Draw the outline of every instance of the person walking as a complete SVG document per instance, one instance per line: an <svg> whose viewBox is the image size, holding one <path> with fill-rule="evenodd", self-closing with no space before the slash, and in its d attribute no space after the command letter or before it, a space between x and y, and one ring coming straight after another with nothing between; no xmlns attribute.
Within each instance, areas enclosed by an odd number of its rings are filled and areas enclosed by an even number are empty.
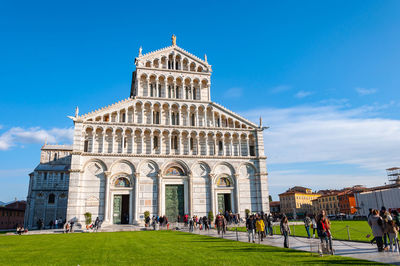
<svg viewBox="0 0 400 266"><path fill-rule="evenodd" d="M256 225L258 236L261 241L263 241L265 229L265 225L263 220L259 215L256 222Z"/></svg>
<svg viewBox="0 0 400 266"><path fill-rule="evenodd" d="M290 229L288 222L288 218L284 215L283 216L280 225L280 229L281 233L284 237L284 248L289 248L289 236L291 232Z"/></svg>
<svg viewBox="0 0 400 266"><path fill-rule="evenodd" d="M389 220L387 224L387 229L390 245L390 251L393 252L398 252L399 249L397 236L399 231L399 227L397 225L394 221L395 220ZM393 243L395 248L393 249Z"/></svg>
<svg viewBox="0 0 400 266"><path fill-rule="evenodd" d="M383 252L383 240L382 238L384 234L383 229L383 221L381 217L379 215L378 210L374 209L368 220L368 223L371 228L373 235L377 243L378 250L379 252Z"/></svg>
<svg viewBox="0 0 400 266"><path fill-rule="evenodd" d="M304 219L304 223L307 234L309 239L311 238L310 231L309 229L311 224L312 224L312 222L309 216L307 214Z"/></svg>
<svg viewBox="0 0 400 266"><path fill-rule="evenodd" d="M221 231L223 236L225 232L225 219L222 215L218 214L216 219L215 223L217 227L218 235L219 233L220 235Z"/></svg>
<svg viewBox="0 0 400 266"><path fill-rule="evenodd" d="M330 222L328 218L327 219L325 210L322 210L318 218L317 219L317 231L321 241L322 249L325 250L330 253L333 253L332 247L332 243L330 231ZM325 240L326 246L325 248L323 244L324 240Z"/></svg>
<svg viewBox="0 0 400 266"><path fill-rule="evenodd" d="M253 218L253 214L246 219L246 227L248 234L248 238L249 242L251 242L255 243L255 232L254 234L255 228L255 222Z"/></svg>
<svg viewBox="0 0 400 266"><path fill-rule="evenodd" d="M314 214L311 220L312 220L313 237L314 239L315 237L315 233L317 230L317 224L315 219L315 215Z"/></svg>

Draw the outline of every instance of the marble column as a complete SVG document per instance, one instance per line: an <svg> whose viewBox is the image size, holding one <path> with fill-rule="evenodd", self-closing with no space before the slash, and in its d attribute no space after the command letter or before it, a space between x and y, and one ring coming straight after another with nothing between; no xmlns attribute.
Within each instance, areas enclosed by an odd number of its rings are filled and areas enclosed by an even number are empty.
<svg viewBox="0 0 400 266"><path fill-rule="evenodd" d="M110 183L109 185L110 180L109 180L111 176L111 172L104 172L105 181L105 185L104 204L105 208L104 213L104 219L106 223L113 223L112 222L112 221L110 222L110 216L109 211L110 213L110 208L109 203L110 205L110 198L109 200L110 194L109 190Z"/></svg>
<svg viewBox="0 0 400 266"><path fill-rule="evenodd" d="M188 184L189 203L189 215L191 218L194 214L193 209L193 175L190 171L189 175Z"/></svg>
<svg viewBox="0 0 400 266"><path fill-rule="evenodd" d="M134 205L134 210L133 221L134 223L138 223L139 203L139 181L140 173L135 173L135 177L136 177L134 185L134 199L132 202L133 207Z"/></svg>
<svg viewBox="0 0 400 266"><path fill-rule="evenodd" d="M158 214L160 216L162 216L162 193L163 195L162 190L162 178L160 173L157 174L158 186L158 196L157 200Z"/></svg>
<svg viewBox="0 0 400 266"><path fill-rule="evenodd" d="M209 174L210 189L211 191L210 196L211 206L211 210L214 216L216 215L215 200L215 193L214 184L214 180L213 180L215 176L214 174Z"/></svg>
<svg viewBox="0 0 400 266"><path fill-rule="evenodd" d="M240 213L240 194L239 179L240 175L238 174L234 174L235 180L235 195L236 213Z"/></svg>

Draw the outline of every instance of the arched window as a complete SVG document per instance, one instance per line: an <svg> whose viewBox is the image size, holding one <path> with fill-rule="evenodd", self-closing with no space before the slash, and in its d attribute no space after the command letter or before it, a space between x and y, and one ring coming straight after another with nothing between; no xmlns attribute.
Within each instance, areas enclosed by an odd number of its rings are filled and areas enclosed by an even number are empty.
<svg viewBox="0 0 400 266"><path fill-rule="evenodd" d="M171 98L171 87L172 86L168 85L168 98Z"/></svg>
<svg viewBox="0 0 400 266"><path fill-rule="evenodd" d="M159 137L155 136L154 135L153 140L154 149L158 149L158 138Z"/></svg>
<svg viewBox="0 0 400 266"><path fill-rule="evenodd" d="M180 168L176 166L172 166L174 167L170 167L165 173L166 176L184 176L184 171Z"/></svg>
<svg viewBox="0 0 400 266"><path fill-rule="evenodd" d="M175 114L173 111L172 116L172 120L171 118L172 122L172 125L175 125Z"/></svg>
<svg viewBox="0 0 400 266"><path fill-rule="evenodd" d="M128 179L123 177L120 177L116 179L114 183L114 186L117 187L130 187L130 183Z"/></svg>
<svg viewBox="0 0 400 266"><path fill-rule="evenodd" d="M179 99L179 95L180 89L179 91L179 86L176 86L176 98Z"/></svg>
<svg viewBox="0 0 400 266"><path fill-rule="evenodd" d="M122 122L126 122L126 115L124 112L122 115Z"/></svg>
<svg viewBox="0 0 400 266"><path fill-rule="evenodd" d="M49 195L48 200L48 204L54 204L55 202L55 196L53 193Z"/></svg>
<svg viewBox="0 0 400 266"><path fill-rule="evenodd" d="M178 143L177 143L178 141L177 136L172 136L171 139L171 149L173 149L177 150L178 148Z"/></svg>
<svg viewBox="0 0 400 266"><path fill-rule="evenodd" d="M55 162L58 158L58 154L56 152L54 155L54 160Z"/></svg>
<svg viewBox="0 0 400 266"><path fill-rule="evenodd" d="M196 90L197 92L196 88L193 88L193 100L196 100Z"/></svg>
<svg viewBox="0 0 400 266"><path fill-rule="evenodd" d="M154 96L153 93L153 85L151 82L150 87L150 96L153 97Z"/></svg>
<svg viewBox="0 0 400 266"><path fill-rule="evenodd" d="M90 141L86 140L84 142L84 152L88 152L88 148L89 142Z"/></svg>
<svg viewBox="0 0 400 266"><path fill-rule="evenodd" d="M221 141L218 142L219 146L218 144L219 148L219 150L222 151L223 149L223 142Z"/></svg>
<svg viewBox="0 0 400 266"><path fill-rule="evenodd" d="M224 176L220 177L217 181L217 186L222 187L231 187L232 185L230 180L228 176Z"/></svg>
<svg viewBox="0 0 400 266"><path fill-rule="evenodd" d="M194 141L192 136L190 139L190 150L193 150L194 145Z"/></svg>
<svg viewBox="0 0 400 266"><path fill-rule="evenodd" d="M157 111L153 111L153 124L160 124L160 113Z"/></svg>
<svg viewBox="0 0 400 266"><path fill-rule="evenodd" d="M194 112L191 116L191 126L195 126L195 115Z"/></svg>

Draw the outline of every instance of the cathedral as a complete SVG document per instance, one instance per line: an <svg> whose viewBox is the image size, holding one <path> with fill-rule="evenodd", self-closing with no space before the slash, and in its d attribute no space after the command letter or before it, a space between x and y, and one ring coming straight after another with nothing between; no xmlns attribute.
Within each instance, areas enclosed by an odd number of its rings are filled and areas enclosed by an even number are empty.
<svg viewBox="0 0 400 266"><path fill-rule="evenodd" d="M253 212L269 212L266 160L264 149L262 122L257 125L211 100L211 78L212 68L205 55L203 60L176 45L176 37L172 35L172 45L155 51L144 54L141 47L136 58L129 98L81 115L77 109L74 116L69 116L74 123L73 146L45 144L41 150L40 163L30 175L25 224L29 228L35 228L39 219L47 225L56 219L73 220L77 224L84 224L84 214L90 212L93 218L99 217L105 224L143 224L145 211L151 215L166 215L171 222L185 215L207 216L210 211L214 214L230 211L244 216L247 209Z"/></svg>

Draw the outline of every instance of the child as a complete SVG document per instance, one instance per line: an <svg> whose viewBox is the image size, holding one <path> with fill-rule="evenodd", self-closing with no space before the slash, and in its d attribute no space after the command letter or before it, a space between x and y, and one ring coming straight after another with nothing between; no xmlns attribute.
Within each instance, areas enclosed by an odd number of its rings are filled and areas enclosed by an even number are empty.
<svg viewBox="0 0 400 266"><path fill-rule="evenodd" d="M387 224L387 230L390 242L390 251L392 251L393 253L393 243L395 247L394 252L399 252L397 251L399 250L398 246L397 235L399 231L399 227L397 226L393 220L389 220Z"/></svg>

